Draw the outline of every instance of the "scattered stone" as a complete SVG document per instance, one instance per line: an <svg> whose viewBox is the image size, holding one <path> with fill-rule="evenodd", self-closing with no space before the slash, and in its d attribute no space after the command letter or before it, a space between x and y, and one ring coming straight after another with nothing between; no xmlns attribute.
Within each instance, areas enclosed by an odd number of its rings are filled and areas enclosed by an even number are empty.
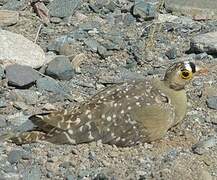
<svg viewBox="0 0 217 180"><path fill-rule="evenodd" d="M51 16L50 21L55 24L59 24L62 20L61 18L56 17L52 17Z"/></svg>
<svg viewBox="0 0 217 180"><path fill-rule="evenodd" d="M170 59L175 59L177 56L177 49L174 47L166 51L166 53L165 53L169 60Z"/></svg>
<svg viewBox="0 0 217 180"><path fill-rule="evenodd" d="M29 89L25 90L16 89L12 91L11 92L11 99L14 101L24 102L29 105L33 105L37 103L38 99L38 92L31 90L27 90Z"/></svg>
<svg viewBox="0 0 217 180"><path fill-rule="evenodd" d="M48 7L50 15L56 17L63 18L71 16L73 14L74 14L80 3L80 0L63 0L61 1L57 0L53 0L55 1L51 1Z"/></svg>
<svg viewBox="0 0 217 180"><path fill-rule="evenodd" d="M10 26L16 24L19 19L19 13L17 11L1 10L0 11L0 26L4 27L5 26Z"/></svg>
<svg viewBox="0 0 217 180"><path fill-rule="evenodd" d="M206 101L207 105L209 108L217 110L217 96L210 96L212 97L208 97L208 99Z"/></svg>
<svg viewBox="0 0 217 180"><path fill-rule="evenodd" d="M96 40L92 39L88 39L84 41L84 42L92 52L97 52L97 48L99 45L99 44Z"/></svg>
<svg viewBox="0 0 217 180"><path fill-rule="evenodd" d="M99 47L98 45L97 51L99 55L103 58L105 58L109 56L110 54L105 47L100 45Z"/></svg>
<svg viewBox="0 0 217 180"><path fill-rule="evenodd" d="M53 92L59 94L64 94L64 92L65 94L64 89L58 82L51 78L41 78L37 80L36 83L37 88L41 91L46 90L44 91Z"/></svg>
<svg viewBox="0 0 217 180"><path fill-rule="evenodd" d="M217 32L210 32L208 33L207 33L195 36L191 41L191 47L190 51L198 53L202 53L205 52L209 54L216 54L217 52Z"/></svg>
<svg viewBox="0 0 217 180"><path fill-rule="evenodd" d="M211 137L210 137L205 140L201 141L194 145L192 147L193 152L197 154L201 155L208 151L208 149L213 147L217 145L217 137L213 136Z"/></svg>
<svg viewBox="0 0 217 180"><path fill-rule="evenodd" d="M58 166L66 169L67 169L71 167L72 165L73 167L73 163L69 161L66 161L62 163Z"/></svg>
<svg viewBox="0 0 217 180"><path fill-rule="evenodd" d="M28 66L24 66L16 64L12 65L10 65L6 67L5 72L6 70L6 78L8 79L8 83L9 85L21 88L25 88L31 86L36 80L40 78L40 77L39 73L35 70Z"/></svg>
<svg viewBox="0 0 217 180"><path fill-rule="evenodd" d="M46 74L56 79L63 80L70 80L74 75L74 71L71 64L69 59L65 56L58 56L52 60L48 65L47 69L46 70Z"/></svg>
<svg viewBox="0 0 217 180"><path fill-rule="evenodd" d="M35 68L42 66L45 61L45 56L44 52L40 47L24 37L22 35L3 30L0 29L0 64L3 64L3 66L7 66L7 65L16 63L22 65L26 65Z"/></svg>
<svg viewBox="0 0 217 180"><path fill-rule="evenodd" d="M212 19L216 19L217 17L217 1L213 0L208 1L202 0L197 0L195 3L195 0L181 0L183 1L177 0L166 0L165 3L165 7L167 11L171 12L176 12L183 15L189 16L189 15L193 17L193 18L205 20ZM199 18L200 17L202 18Z"/></svg>
<svg viewBox="0 0 217 180"><path fill-rule="evenodd" d="M156 17L157 13L157 9L159 2L158 4L158 0L135 0L135 2L133 8L133 15L136 16L137 16L146 20L149 19L154 19Z"/></svg>
<svg viewBox="0 0 217 180"><path fill-rule="evenodd" d="M24 132L29 131L37 127L36 125L32 123L32 121L26 118L26 121L17 127L16 128L16 132Z"/></svg>
<svg viewBox="0 0 217 180"><path fill-rule="evenodd" d="M7 3L4 4L2 8L2 9L11 10L20 11L24 10L27 6L27 1L25 0L8 0Z"/></svg>

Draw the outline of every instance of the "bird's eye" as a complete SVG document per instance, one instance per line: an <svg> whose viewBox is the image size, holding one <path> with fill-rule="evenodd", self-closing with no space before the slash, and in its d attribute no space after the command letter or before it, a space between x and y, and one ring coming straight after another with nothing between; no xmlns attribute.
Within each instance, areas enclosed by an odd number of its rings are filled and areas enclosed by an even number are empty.
<svg viewBox="0 0 217 180"><path fill-rule="evenodd" d="M180 75L182 79L187 79L185 80L190 79L192 78L192 73L190 71L186 70L181 70Z"/></svg>

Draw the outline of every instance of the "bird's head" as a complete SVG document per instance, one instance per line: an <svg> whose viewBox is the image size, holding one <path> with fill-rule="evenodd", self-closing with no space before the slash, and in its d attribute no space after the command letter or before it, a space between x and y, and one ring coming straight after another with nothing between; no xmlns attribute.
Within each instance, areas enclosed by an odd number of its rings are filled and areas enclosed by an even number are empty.
<svg viewBox="0 0 217 180"><path fill-rule="evenodd" d="M182 62L178 62L171 65L166 71L165 75L164 80L168 85L171 88L175 90L179 90L184 89L185 85L189 83L195 75L201 74L206 72L205 68L201 68L193 63L194 62L184 61Z"/></svg>

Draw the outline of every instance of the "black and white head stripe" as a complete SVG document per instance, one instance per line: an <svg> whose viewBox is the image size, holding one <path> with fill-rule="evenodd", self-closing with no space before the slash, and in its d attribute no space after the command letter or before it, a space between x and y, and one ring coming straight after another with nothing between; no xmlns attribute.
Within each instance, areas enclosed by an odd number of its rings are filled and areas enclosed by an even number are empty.
<svg viewBox="0 0 217 180"><path fill-rule="evenodd" d="M197 72L196 71L196 67L194 63L193 62L185 61L184 64L185 68L193 73Z"/></svg>

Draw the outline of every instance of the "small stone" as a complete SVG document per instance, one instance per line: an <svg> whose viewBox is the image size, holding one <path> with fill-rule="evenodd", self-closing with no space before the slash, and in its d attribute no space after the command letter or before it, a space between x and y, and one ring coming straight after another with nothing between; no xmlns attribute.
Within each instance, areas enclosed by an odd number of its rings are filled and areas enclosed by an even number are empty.
<svg viewBox="0 0 217 180"><path fill-rule="evenodd" d="M70 80L74 75L74 71L71 64L69 59L65 56L59 56L55 58L48 64L47 70L46 68L46 74L56 79L63 80Z"/></svg>
<svg viewBox="0 0 217 180"><path fill-rule="evenodd" d="M193 152L197 154L201 155L208 151L208 149L213 147L217 145L217 137L213 136L210 137L205 140L201 141L194 145L192 147Z"/></svg>
<svg viewBox="0 0 217 180"><path fill-rule="evenodd" d="M3 128L7 126L6 117L5 117L1 115L0 116L0 128Z"/></svg>
<svg viewBox="0 0 217 180"><path fill-rule="evenodd" d="M54 17L50 18L50 21L55 24L59 24L62 20L62 19L57 17Z"/></svg>
<svg viewBox="0 0 217 180"><path fill-rule="evenodd" d="M56 0L52 0L54 1L51 1L48 7L50 15L56 17L63 18L68 17L75 13L76 9L79 7L80 1L78 0L60 0L62 1Z"/></svg>
<svg viewBox="0 0 217 180"><path fill-rule="evenodd" d="M67 161L62 163L58 166L66 169L67 169L71 166L73 166L73 164L71 162Z"/></svg>
<svg viewBox="0 0 217 180"><path fill-rule="evenodd" d="M217 52L217 32L208 32L210 33L201 34L194 37L191 41L190 46L191 46L190 49L191 52L201 53L205 52L209 54L216 54Z"/></svg>
<svg viewBox="0 0 217 180"><path fill-rule="evenodd" d="M17 11L1 10L0 11L0 26L10 26L16 24L19 18L19 13Z"/></svg>
<svg viewBox="0 0 217 180"><path fill-rule="evenodd" d="M40 76L38 72L30 67L31 66L24 66L16 64L8 66L7 66L5 70L6 72L6 78L8 79L8 83L9 85L21 88L23 88L31 86L36 80L40 78Z"/></svg>
<svg viewBox="0 0 217 180"><path fill-rule="evenodd" d="M37 80L36 83L37 88L42 91L44 90L50 92L58 93L62 94L64 93L64 89L63 88L58 82L51 78L41 78Z"/></svg>
<svg viewBox="0 0 217 180"><path fill-rule="evenodd" d="M88 47L91 51L96 52L97 52L97 48L99 44L96 40L92 39L88 39L83 42L88 46Z"/></svg>
<svg viewBox="0 0 217 180"><path fill-rule="evenodd" d="M10 153L8 155L8 161L12 164L17 163L21 158L22 160L22 158L25 153L24 151L20 150L14 150L10 151Z"/></svg>
<svg viewBox="0 0 217 180"><path fill-rule="evenodd" d="M105 58L109 56L110 54L104 46L98 46L97 51L99 55L103 58Z"/></svg>
<svg viewBox="0 0 217 180"><path fill-rule="evenodd" d="M176 47L175 49L174 47L166 51L166 53L165 53L169 60L170 59L175 59L177 56L177 52Z"/></svg>
<svg viewBox="0 0 217 180"><path fill-rule="evenodd" d="M66 178L66 180L76 180L77 178L76 179L75 175L67 175Z"/></svg>
<svg viewBox="0 0 217 180"><path fill-rule="evenodd" d="M207 105L210 109L214 109L217 110L217 96L210 96L212 97L208 97L208 99L206 101Z"/></svg>
<svg viewBox="0 0 217 180"><path fill-rule="evenodd" d="M150 0L146 1L142 0L135 0L135 2L133 8L133 15L136 16L137 16L146 20L147 19L152 19L156 17L157 13L158 1L156 0Z"/></svg>

